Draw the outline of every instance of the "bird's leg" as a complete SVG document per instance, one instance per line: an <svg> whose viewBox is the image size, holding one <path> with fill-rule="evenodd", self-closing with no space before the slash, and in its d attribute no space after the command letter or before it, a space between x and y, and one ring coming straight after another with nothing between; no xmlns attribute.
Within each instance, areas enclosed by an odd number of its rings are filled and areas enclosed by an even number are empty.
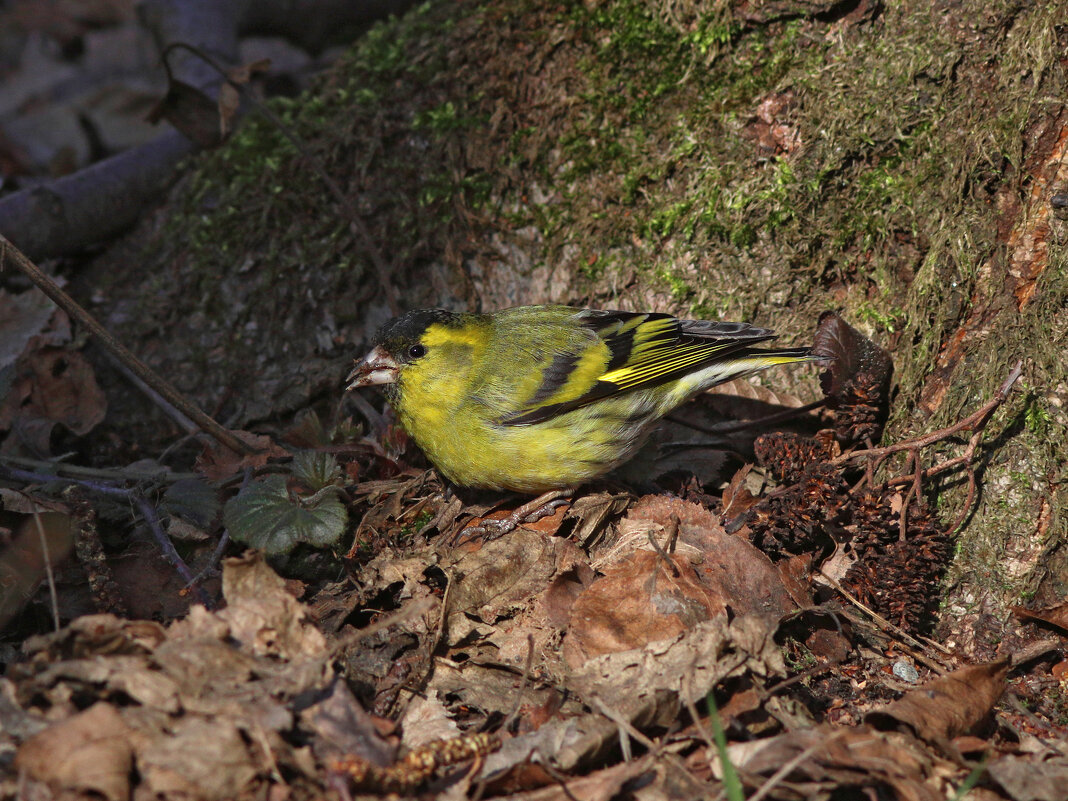
<svg viewBox="0 0 1068 801"><path fill-rule="evenodd" d="M464 529L457 538L458 541L477 534L482 536L484 541L491 541L511 532L523 522L533 522L551 514L558 508L566 503L573 493L573 489L558 489L549 491L522 505L505 518L498 520L485 520L479 525Z"/></svg>

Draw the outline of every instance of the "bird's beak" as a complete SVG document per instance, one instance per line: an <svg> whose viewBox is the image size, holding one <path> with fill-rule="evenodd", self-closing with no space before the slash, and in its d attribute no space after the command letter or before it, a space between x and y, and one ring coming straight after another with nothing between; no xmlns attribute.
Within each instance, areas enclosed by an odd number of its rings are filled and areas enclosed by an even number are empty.
<svg viewBox="0 0 1068 801"><path fill-rule="evenodd" d="M345 390L354 390L360 387L395 383L398 375L399 365L382 347L378 346L372 349L356 366L346 379L348 383Z"/></svg>

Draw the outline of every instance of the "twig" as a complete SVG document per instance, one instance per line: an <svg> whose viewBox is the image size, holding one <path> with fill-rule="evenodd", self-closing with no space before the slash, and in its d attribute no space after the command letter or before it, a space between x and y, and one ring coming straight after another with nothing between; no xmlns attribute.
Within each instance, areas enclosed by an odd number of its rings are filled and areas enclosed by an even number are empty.
<svg viewBox="0 0 1068 801"><path fill-rule="evenodd" d="M963 525L965 521L971 513L973 508L973 504L977 489L975 471L970 465L967 472L968 478L968 493L964 504L958 516L947 530L948 536L953 536Z"/></svg>
<svg viewBox="0 0 1068 801"><path fill-rule="evenodd" d="M379 284L393 315L401 314L395 290L389 277L390 268L376 246L369 230L350 200L295 131L241 84L231 79L230 74L205 53L193 46L182 42L176 42L169 45L163 52L161 56L165 62L169 53L176 49L185 49L214 69L228 84L253 105L287 138L297 151L306 157L307 161L340 205L350 224L350 231L359 239L375 268Z"/></svg>
<svg viewBox="0 0 1068 801"><path fill-rule="evenodd" d="M131 371L171 404L191 419L203 430L235 453L247 455L256 451L237 438L187 399L168 382L156 373L110 334L105 328L6 238L0 234L0 269L10 262L23 273L55 303L96 337L102 346L129 367Z"/></svg>
<svg viewBox="0 0 1068 801"><path fill-rule="evenodd" d="M912 656L939 675L944 675L950 671L936 660L926 655L927 646L898 627L868 607L821 569L820 574L828 583L848 601L869 616L882 630L896 638L903 647Z"/></svg>
<svg viewBox="0 0 1068 801"><path fill-rule="evenodd" d="M923 636L918 638L930 647L940 652L946 656L951 657L953 656L953 652L940 643L932 639L925 636Z"/></svg>
<svg viewBox="0 0 1068 801"><path fill-rule="evenodd" d="M1012 387L1022 374L1022 361L1019 361L991 400L971 415L952 425L925 435L880 448L856 450L845 453L832 460L831 464L839 464L861 457L882 459L895 453L920 449L936 443L964 430L974 430L976 434L980 433L991 415L1007 398ZM965 456L952 461L962 462L969 454L967 451ZM970 442L969 449L974 452Z"/></svg>
<svg viewBox="0 0 1068 801"><path fill-rule="evenodd" d="M61 475L67 475L77 478L98 479L108 481L149 481L161 483L171 483L184 479L199 478L195 473L175 473L161 466L157 472L128 468L93 468L67 463L48 460L42 460L3 454L0 458L0 465L6 464L30 470L43 471L53 471L57 474L49 477L51 481Z"/></svg>
<svg viewBox="0 0 1068 801"><path fill-rule="evenodd" d="M693 699L693 675L697 667L696 662L692 664L691 669L684 674L685 687L682 693L684 704L690 714L694 724L705 743L708 750L709 769L714 770L714 766L712 762L713 755L718 751L712 735L705 726Z"/></svg>
<svg viewBox="0 0 1068 801"><path fill-rule="evenodd" d="M669 519L667 551L669 555L673 555L676 549L681 523L679 515L673 512Z"/></svg>
<svg viewBox="0 0 1068 801"><path fill-rule="evenodd" d="M672 558L657 541L652 531L650 530L646 532L647 538L658 558L658 564L662 561L667 565L670 570L673 577L678 578L680 575L680 571L677 565Z"/></svg>
<svg viewBox="0 0 1068 801"><path fill-rule="evenodd" d="M524 693L530 681L532 670L534 650L534 642L533 635L528 634L527 638L528 644L528 651L521 682L517 691L515 703L512 710L502 723L499 730L503 732L507 732L512 723L518 716Z"/></svg>
<svg viewBox="0 0 1068 801"><path fill-rule="evenodd" d="M105 358L114 368L120 372L152 402L160 409L187 435L200 434L200 429L193 420L164 398L112 352L106 349L103 354Z"/></svg>
<svg viewBox="0 0 1068 801"><path fill-rule="evenodd" d="M883 488L911 485L903 499L900 520L900 539L905 540L909 502L913 497L920 503L922 481L962 466L966 469L968 478L968 493L964 506L947 532L950 537L958 531L970 514L977 490L973 460L983 437L985 428L993 413L1007 398L1012 388L1022 375L1023 361L1018 361L992 399L971 415L952 425L922 436L880 448L867 448L848 452L832 460L831 464L841 464L860 457L867 457L866 475L851 491L856 491L866 483L871 487L874 483L874 474L890 455L906 451L912 456L913 470L910 474L887 479ZM921 469L919 451L923 448L941 441L967 429L973 431L964 453L926 469Z"/></svg>
<svg viewBox="0 0 1068 801"><path fill-rule="evenodd" d="M153 506L146 498L137 491L86 480L70 478L58 478L51 475L41 474L10 467L4 467L4 471L14 478L25 481L39 482L64 481L100 494L121 497L133 503L139 510L153 537L159 546L164 557L187 583L187 586L193 585L199 601L210 610L214 605L204 589L194 585L194 576L169 539Z"/></svg>
<svg viewBox="0 0 1068 801"><path fill-rule="evenodd" d="M39 537L42 557L44 564L49 591L51 608L55 630L59 631L61 626L58 605L58 598L47 539L37 506L35 503L33 509L33 515L37 532Z"/></svg>

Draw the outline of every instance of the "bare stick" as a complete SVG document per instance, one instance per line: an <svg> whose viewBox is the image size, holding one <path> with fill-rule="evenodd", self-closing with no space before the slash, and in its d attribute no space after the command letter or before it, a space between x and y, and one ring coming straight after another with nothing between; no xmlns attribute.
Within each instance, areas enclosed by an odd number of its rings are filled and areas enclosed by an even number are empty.
<svg viewBox="0 0 1068 801"><path fill-rule="evenodd" d="M528 634L527 638L528 644L528 650L521 682L516 694L515 703L512 710L500 726L499 731L507 733L511 725L518 717L522 702L524 693L530 681L530 677L532 672L534 649L534 642L533 635Z"/></svg>
<svg viewBox="0 0 1068 801"><path fill-rule="evenodd" d="M50 597L51 608L55 630L59 631L61 626L58 605L58 598L47 539L36 503L33 504L33 516L40 543L41 553L45 568Z"/></svg>
<svg viewBox="0 0 1068 801"><path fill-rule="evenodd" d="M248 455L256 451L240 440L201 410L118 341L93 317L56 284L54 280L42 271L5 237L0 234L0 270L9 262L23 273L55 303L94 335L105 348L126 365L136 375L169 403L195 422L199 427L235 453Z"/></svg>
<svg viewBox="0 0 1068 801"><path fill-rule="evenodd" d="M870 616L875 623L885 632L898 639L899 643L916 659L939 675L945 675L949 671L935 660L924 653L927 648L925 644L916 639L864 604L847 590L835 579L820 570L820 576L831 586L852 604Z"/></svg>
<svg viewBox="0 0 1068 801"><path fill-rule="evenodd" d="M920 449L944 440L961 431L970 430L980 433L991 415L1006 399L1012 387L1022 374L1022 361L1019 361L991 400L973 414L950 426L913 439L900 442L885 447L852 451L833 459L832 464L839 464L861 457L882 459L894 453ZM912 476L908 476L906 481L912 481Z"/></svg>

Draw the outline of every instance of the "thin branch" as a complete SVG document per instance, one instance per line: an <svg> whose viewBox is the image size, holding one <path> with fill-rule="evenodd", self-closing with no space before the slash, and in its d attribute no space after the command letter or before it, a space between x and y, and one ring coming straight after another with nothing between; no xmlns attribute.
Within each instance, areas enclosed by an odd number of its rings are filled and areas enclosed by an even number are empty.
<svg viewBox="0 0 1068 801"><path fill-rule="evenodd" d="M0 453L0 465L10 465L40 472L47 471L55 472L53 479L61 475L85 479L97 479L107 481L124 481L155 482L160 484L171 483L181 480L199 478L198 474L173 472L162 466L154 472L146 469L120 468L94 468L63 462L35 459Z"/></svg>
<svg viewBox="0 0 1068 801"><path fill-rule="evenodd" d="M962 431L973 430L976 434L980 434L993 412L1007 399L1009 392L1022 373L1022 361L1019 361L991 400L973 414L950 426L913 439L902 441L886 447L852 451L841 455L830 463L840 464L859 457L883 459L895 453L920 449L944 440ZM908 480L913 480L909 475Z"/></svg>
<svg viewBox="0 0 1068 801"><path fill-rule="evenodd" d="M83 487L92 492L119 497L131 502L137 507L164 557L187 583L187 586L194 584L194 575L179 554L164 530L158 515L150 502L140 493L135 490L103 484L98 482L68 478L58 478L52 475L41 474L10 467L3 467L4 471L10 476L23 481L44 482L59 480ZM213 608L213 603L202 587L193 586L199 601L207 608Z"/></svg>
<svg viewBox="0 0 1068 801"><path fill-rule="evenodd" d="M125 364L140 378L161 396L195 422L199 427L235 453L247 455L256 451L240 440L178 392L172 385L156 373L110 334L105 328L6 238L0 234L0 270L9 262L22 272L56 304L98 339L101 344Z"/></svg>
<svg viewBox="0 0 1068 801"><path fill-rule="evenodd" d="M47 539L36 503L35 503L33 509L33 516L40 543L41 553L44 564L49 591L54 630L59 631L61 625L58 604L58 598L55 581Z"/></svg>
<svg viewBox="0 0 1068 801"><path fill-rule="evenodd" d="M902 647L916 659L939 675L944 675L950 671L935 659L926 655L927 646L865 605L847 590L836 580L821 570L819 572L822 578L848 601L866 614L885 632L898 640Z"/></svg>

